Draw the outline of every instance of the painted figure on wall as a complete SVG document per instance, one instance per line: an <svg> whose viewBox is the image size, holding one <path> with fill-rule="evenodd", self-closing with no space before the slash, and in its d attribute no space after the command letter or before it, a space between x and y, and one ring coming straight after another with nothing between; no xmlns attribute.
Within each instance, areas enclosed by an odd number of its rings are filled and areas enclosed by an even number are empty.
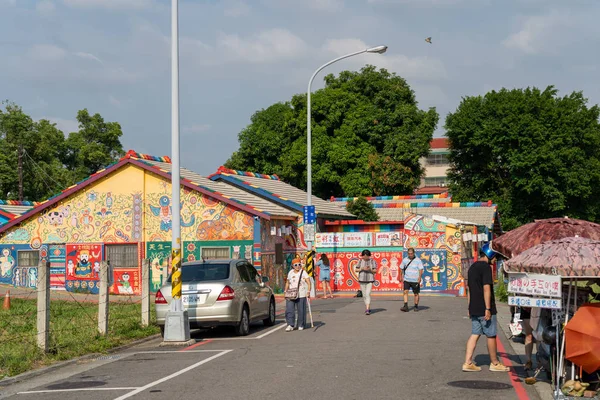
<svg viewBox="0 0 600 400"><path fill-rule="evenodd" d="M98 279L98 275L99 267L96 271L94 268L95 263L98 263L98 268L102 258L102 249L100 244L74 244L72 245L67 245L67 279L75 280L82 279L90 279L94 280Z"/></svg>
<svg viewBox="0 0 600 400"><path fill-rule="evenodd" d="M343 285L344 281L344 267L343 263L340 259L336 259L335 258L333 272L334 270L334 284L337 285Z"/></svg>
<svg viewBox="0 0 600 400"><path fill-rule="evenodd" d="M158 206L149 205L151 212L156 216L160 218L160 230L165 232L169 232L172 227L172 211L171 200L166 194L160 197ZM195 216L196 215L192 214L189 221L187 222L183 220L183 217L181 217L181 227L189 227L194 225L195 221ZM181 207L183 207L183 203L182 201Z"/></svg>
<svg viewBox="0 0 600 400"><path fill-rule="evenodd" d="M15 265L15 258L11 254L10 248L3 248L0 257L0 269L1 277L5 278L9 278L12 276L13 268Z"/></svg>
<svg viewBox="0 0 600 400"><path fill-rule="evenodd" d="M398 258L394 256L391 259L391 264L390 269L391 279L390 283L394 284L398 284L400 283L398 279L399 277L399 271L400 269L398 264Z"/></svg>
<svg viewBox="0 0 600 400"><path fill-rule="evenodd" d="M386 284L390 283L390 270L389 263L387 258L383 258L381 261L380 266L378 272L380 274L381 278L381 282L382 284Z"/></svg>
<svg viewBox="0 0 600 400"><path fill-rule="evenodd" d="M146 257L150 260L150 281L151 285L150 290L154 292L158 291L168 275L171 250L171 242L156 242L152 243L147 243Z"/></svg>
<svg viewBox="0 0 600 400"><path fill-rule="evenodd" d="M37 267L17 267L14 271L14 278L12 283L16 287L37 288Z"/></svg>

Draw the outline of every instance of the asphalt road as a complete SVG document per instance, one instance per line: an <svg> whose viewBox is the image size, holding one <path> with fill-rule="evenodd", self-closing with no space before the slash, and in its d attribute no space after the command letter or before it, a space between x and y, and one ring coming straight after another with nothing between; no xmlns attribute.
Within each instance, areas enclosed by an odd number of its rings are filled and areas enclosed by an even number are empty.
<svg viewBox="0 0 600 400"><path fill-rule="evenodd" d="M371 316L364 315L362 299L344 298L329 300L312 300L315 328L285 333L283 321L271 329L256 325L247 338L236 338L226 330L193 332L197 344L188 348L159 347L159 339L100 359L84 361L54 370L23 382L0 389L0 397L20 400L127 399L201 398L206 399L411 399L454 398L477 399L540 399L533 387L523 384L519 357L514 354L505 336L499 336L503 361L516 363L510 373L495 373L488 371L489 358L483 340L478 344L476 362L484 368L480 373L461 372L465 343L470 333L470 323L466 316L466 299L442 297L422 297L420 312L401 313L401 302L387 298L374 298Z"/></svg>

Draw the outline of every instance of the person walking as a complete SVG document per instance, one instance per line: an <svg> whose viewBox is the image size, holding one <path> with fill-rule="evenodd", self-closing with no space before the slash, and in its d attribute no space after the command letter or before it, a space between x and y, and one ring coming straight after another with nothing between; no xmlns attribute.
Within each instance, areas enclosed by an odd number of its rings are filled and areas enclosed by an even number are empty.
<svg viewBox="0 0 600 400"><path fill-rule="evenodd" d="M508 372L509 368L500 363L497 356L497 344L496 340L497 332L496 308L493 287L493 281L491 268L489 264L490 260L487 253L480 251L480 260L472 264L469 269L467 282L468 288L467 296L468 302L468 314L471 320L471 335L467 341L465 361L461 369L466 372L472 372L481 371L481 367L477 366L473 361L473 355L479 338L482 334L486 336L487 340L487 347L491 363L488 369L493 372Z"/></svg>
<svg viewBox="0 0 600 400"><path fill-rule="evenodd" d="M424 269L422 262L419 258L416 258L414 248L410 248L407 250L408 258L404 259L401 264L401 268L403 277L403 287L404 291L403 296L404 304L400 311L409 312L408 303L409 290L412 290L414 297L414 311L419 312L419 300L420 286Z"/></svg>
<svg viewBox="0 0 600 400"><path fill-rule="evenodd" d="M368 249L364 249L361 254L362 259L356 264L355 270L357 273L360 286L366 309L364 314L370 315L371 311L370 307L372 286L375 279L375 274L377 270L376 262L371 257L371 253Z"/></svg>
<svg viewBox="0 0 600 400"><path fill-rule="evenodd" d="M292 268L288 274L284 290L286 301L286 311L285 315L287 325L286 332L293 331L296 326L299 331L304 329L306 321L306 316L307 298L310 294L311 282L310 277L307 272L303 270L301 259L295 258L292 262Z"/></svg>
<svg viewBox="0 0 600 400"><path fill-rule="evenodd" d="M329 290L330 296L328 297L333 298L332 292L330 284L331 277L330 262L326 254L322 253L320 259L316 264L319 269L319 279L322 284L323 295L323 299L327 299L327 290Z"/></svg>

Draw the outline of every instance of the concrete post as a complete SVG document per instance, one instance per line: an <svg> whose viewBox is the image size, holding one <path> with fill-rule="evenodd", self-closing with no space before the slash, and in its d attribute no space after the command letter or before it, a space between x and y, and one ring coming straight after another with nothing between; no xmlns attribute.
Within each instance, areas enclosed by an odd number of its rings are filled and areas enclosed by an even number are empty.
<svg viewBox="0 0 600 400"><path fill-rule="evenodd" d="M49 270L50 266L50 262L40 262L38 266L37 295L37 344L40 349L45 352L48 352L49 344L49 331L50 309L50 275Z"/></svg>
<svg viewBox="0 0 600 400"><path fill-rule="evenodd" d="M109 266L106 262L102 262L100 272L99 302L98 321L98 330L101 335L105 335L108 333L109 313L109 293L108 278Z"/></svg>
<svg viewBox="0 0 600 400"><path fill-rule="evenodd" d="M142 297L141 302L142 322L142 326L145 327L149 326L150 322L150 309L151 305L150 298L150 259L144 259L142 263L142 270L141 295Z"/></svg>

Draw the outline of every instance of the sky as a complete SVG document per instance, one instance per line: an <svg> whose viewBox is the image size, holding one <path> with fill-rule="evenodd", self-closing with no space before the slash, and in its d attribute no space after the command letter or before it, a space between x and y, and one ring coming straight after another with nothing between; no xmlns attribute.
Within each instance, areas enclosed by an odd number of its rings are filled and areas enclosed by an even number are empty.
<svg viewBox="0 0 600 400"><path fill-rule="evenodd" d="M323 76L345 70L357 70L369 63L403 76L415 92L420 108L436 107L441 117L435 136L442 136L445 116L455 110L464 96L482 95L493 89L555 86L561 95L581 90L592 104L600 103L599 53L600 35L600 2L593 0L180 0L180 91L181 165L205 175L215 172L238 147L237 137L255 112L307 90L308 79L321 64L344 54L381 44L390 47L385 55L366 54L343 60L324 69L315 80L313 91L323 87ZM0 0L0 98L18 103L33 119L50 119L65 133L77 130L76 113L83 108L121 124L123 148L158 156L171 155L170 50L170 0ZM432 37L432 44L425 42L425 37Z"/></svg>

